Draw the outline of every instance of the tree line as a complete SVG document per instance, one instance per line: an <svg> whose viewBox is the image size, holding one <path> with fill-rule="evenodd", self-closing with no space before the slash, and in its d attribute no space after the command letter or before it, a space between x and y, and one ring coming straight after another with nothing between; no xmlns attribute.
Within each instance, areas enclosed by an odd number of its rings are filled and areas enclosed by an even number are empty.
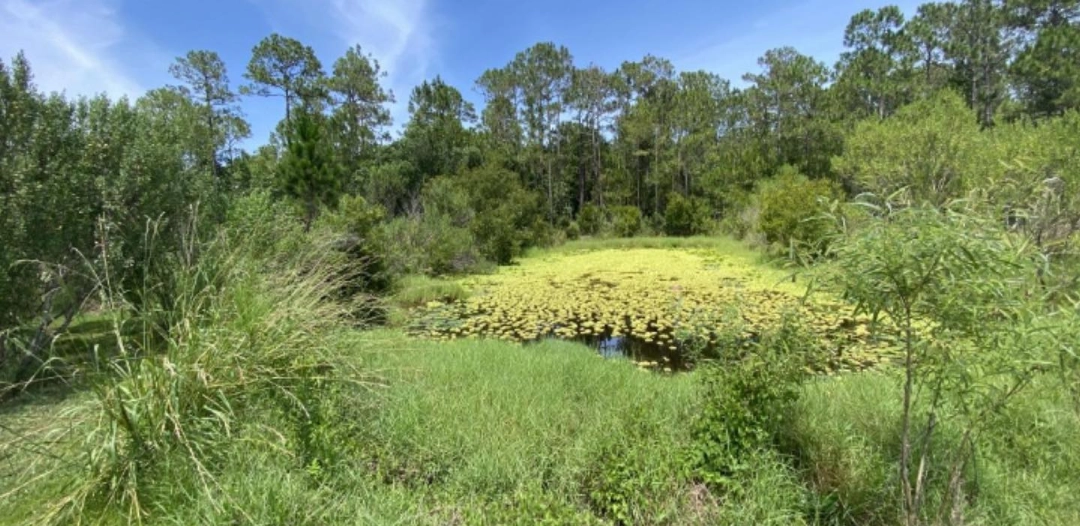
<svg viewBox="0 0 1080 526"><path fill-rule="evenodd" d="M235 85L218 53L192 50L168 67L177 84L152 90L135 100L45 94L35 87L29 60L21 54L0 68L0 333L35 325L42 336L77 313L92 296L94 279L85 272L104 258L119 263L117 280L141 280L153 247L179 246L190 214L221 223L236 213L235 200L257 192L287 204L306 229L316 228L331 209L390 273L466 271L484 262L506 263L528 246L583 234L659 232L687 236L722 228L775 245L812 242L825 235L807 214L825 211L829 202L866 192L939 203L981 191L987 211L1029 232L1043 246L1060 251L1077 227L1075 141L1080 120L1080 0L964 0L924 4L908 16L895 6L856 13L842 35L845 51L831 66L789 47L767 50L739 87L709 71L678 71L668 59L649 55L611 69L576 62L569 49L551 42L538 43L479 76L473 87L485 101L479 109L439 76L419 84L408 96L408 120L392 138L389 106L394 100L379 62L356 45L326 68L309 45L275 33L255 45L241 84ZM283 100L282 119L266 144L249 153L238 146L252 134L242 112L242 97L275 97Z"/></svg>

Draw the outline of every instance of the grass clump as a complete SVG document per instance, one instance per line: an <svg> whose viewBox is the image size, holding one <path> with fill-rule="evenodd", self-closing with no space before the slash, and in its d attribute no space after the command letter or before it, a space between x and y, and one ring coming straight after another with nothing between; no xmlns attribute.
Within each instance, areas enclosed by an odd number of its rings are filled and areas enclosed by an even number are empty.
<svg viewBox="0 0 1080 526"><path fill-rule="evenodd" d="M422 306L432 302L445 302L462 301L468 298L469 292L462 284L456 281L419 275L403 277L397 284L397 289L392 298L392 303L401 308L410 308Z"/></svg>
<svg viewBox="0 0 1080 526"><path fill-rule="evenodd" d="M50 422L41 423L34 433L14 432L11 447L38 452L23 459L35 469L22 471L0 501L5 516L42 523L68 523L88 520L140 522L158 516L164 508L200 500L220 510L231 506L221 494L221 469L238 440L272 447L292 459L298 468L316 467L334 452L330 442L340 430L321 425L330 415L319 415L324 384L346 380L359 391L364 379L339 358L337 332L350 309L335 299L349 275L333 257L334 252L313 241L299 251L279 252L277 258L264 259L252 257L264 239L230 237L228 229L206 241L188 239L182 252L158 255L142 290L116 290L109 281L107 265L101 277L102 304L111 316L116 353L99 356L89 379L92 389L79 395ZM262 234L274 238L286 233L271 228ZM267 413L266 418L249 418L252 413ZM234 507L241 518L247 512Z"/></svg>

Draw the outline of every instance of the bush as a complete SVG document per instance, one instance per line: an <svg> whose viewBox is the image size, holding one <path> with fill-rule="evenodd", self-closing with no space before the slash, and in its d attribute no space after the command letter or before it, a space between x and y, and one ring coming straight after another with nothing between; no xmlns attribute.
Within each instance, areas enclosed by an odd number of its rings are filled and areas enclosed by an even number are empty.
<svg viewBox="0 0 1080 526"><path fill-rule="evenodd" d="M973 177L1000 159L988 162L984 135L980 133L977 118L961 97L951 90L942 90L934 96L903 107L886 120L871 119L861 122L846 139L844 154L832 160L835 171L861 191L871 192L883 197L899 193L896 198L907 204L922 204L926 201L939 206L951 199L961 197L971 185Z"/></svg>
<svg viewBox="0 0 1080 526"><path fill-rule="evenodd" d="M357 272L349 282L350 295L361 293L385 293L391 286L396 276L387 267L386 240L378 236L378 229L385 216L385 211L380 205L370 206L362 196L345 196L341 198L337 209L320 217L318 227L327 229L335 239L333 247L348 257Z"/></svg>
<svg viewBox="0 0 1080 526"><path fill-rule="evenodd" d="M494 166L485 166L468 171L462 175L461 183L470 193L470 204L476 215L471 228L480 254L497 264L508 264L525 249L549 237L551 225L538 226L543 219L538 195L529 191L522 186L516 173Z"/></svg>
<svg viewBox="0 0 1080 526"><path fill-rule="evenodd" d="M454 226L450 218L444 215L434 214L428 215L396 218L380 227L381 242L387 249L387 267L393 275L419 274L434 275L465 273L482 266L484 260L476 250L474 237L469 229Z"/></svg>
<svg viewBox="0 0 1080 526"><path fill-rule="evenodd" d="M643 226L643 222L641 210L635 206L615 206L610 209L612 216L612 226L615 234L619 237L632 237L640 233Z"/></svg>
<svg viewBox="0 0 1080 526"><path fill-rule="evenodd" d="M773 179L764 181L759 185L757 198L759 210L758 227L768 243L789 249L798 245L803 252L815 256L824 253L837 228L834 220L825 216L832 202L840 195L835 186L824 180L810 180L792 167L784 166Z"/></svg>
<svg viewBox="0 0 1080 526"><path fill-rule="evenodd" d="M579 225L576 221L571 221L567 226L565 231L567 240L576 240L580 238L581 234L581 229Z"/></svg>
<svg viewBox="0 0 1080 526"><path fill-rule="evenodd" d="M708 205L703 199L695 197L685 197L677 193L670 193L667 204L664 215L664 228L667 235L680 236L689 236L707 233L710 217L710 211Z"/></svg>
<svg viewBox="0 0 1080 526"><path fill-rule="evenodd" d="M586 204L579 210L577 221L581 229L581 234L593 236L601 233L607 225L607 219L603 209L593 204Z"/></svg>
<svg viewBox="0 0 1080 526"><path fill-rule="evenodd" d="M789 320L774 333L767 335L747 353L734 350L733 355L705 363L698 372L702 395L702 408L691 428L694 439L688 454L689 464L699 479L716 489L724 491L737 487L740 479L753 467L747 460L777 447L781 431L792 416L805 372L808 354L816 352L813 338Z"/></svg>

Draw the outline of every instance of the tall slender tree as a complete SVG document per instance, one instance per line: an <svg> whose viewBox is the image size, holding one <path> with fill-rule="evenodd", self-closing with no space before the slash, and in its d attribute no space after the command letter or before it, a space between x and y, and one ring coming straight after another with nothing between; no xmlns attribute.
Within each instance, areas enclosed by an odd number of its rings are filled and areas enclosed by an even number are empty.
<svg viewBox="0 0 1080 526"><path fill-rule="evenodd" d="M201 107L202 120L205 124L205 160L210 170L216 177L219 173L220 153L230 145L250 135L250 128L243 119L237 106L238 96L231 90L225 64L217 53L212 51L196 50L176 59L169 69L170 73L186 85L179 87L180 92Z"/></svg>
<svg viewBox="0 0 1080 526"><path fill-rule="evenodd" d="M285 119L290 122L293 109L298 102L309 108L317 108L325 97L325 75L321 63L316 56L313 49L297 40L274 33L264 39L255 46L244 77L251 83L241 87L241 93L265 97L282 96L285 101Z"/></svg>
<svg viewBox="0 0 1080 526"><path fill-rule="evenodd" d="M389 139L389 135L386 130L393 122L387 105L394 102L393 93L383 88L379 82L387 76L375 58L367 54L358 45L347 50L345 54L334 63L333 72L327 84L335 106L332 123L337 138L336 142L346 167L351 171L356 170L361 159L372 159L374 146Z"/></svg>

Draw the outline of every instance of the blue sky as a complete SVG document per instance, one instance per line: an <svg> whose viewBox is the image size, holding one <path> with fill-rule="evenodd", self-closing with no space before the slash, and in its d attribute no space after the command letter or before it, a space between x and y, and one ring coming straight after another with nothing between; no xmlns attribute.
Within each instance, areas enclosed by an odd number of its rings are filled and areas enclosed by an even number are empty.
<svg viewBox="0 0 1080 526"><path fill-rule="evenodd" d="M709 69L737 84L744 73L758 71L756 60L768 49L788 45L832 65L842 50L842 32L850 16L861 9L896 3L909 16L921 1L789 0L730 1L726 0L551 0L545 1L475 0L0 0L0 56L6 61L20 49L26 50L41 89L77 95L105 92L112 96L136 96L149 89L174 82L166 71L173 58L193 49L216 50L226 61L234 87L239 86L252 47L268 33L279 32L313 46L326 68L351 45L358 44L377 57L389 75L385 83L398 97L393 110L395 129L408 118L405 108L411 87L438 74L476 102L480 102L472 83L485 69L504 65L519 51L539 41L551 41L568 46L579 65L594 63L610 69L650 53L671 60L679 70ZM280 99L244 99L243 108L254 128L250 145L262 144L284 111Z"/></svg>

